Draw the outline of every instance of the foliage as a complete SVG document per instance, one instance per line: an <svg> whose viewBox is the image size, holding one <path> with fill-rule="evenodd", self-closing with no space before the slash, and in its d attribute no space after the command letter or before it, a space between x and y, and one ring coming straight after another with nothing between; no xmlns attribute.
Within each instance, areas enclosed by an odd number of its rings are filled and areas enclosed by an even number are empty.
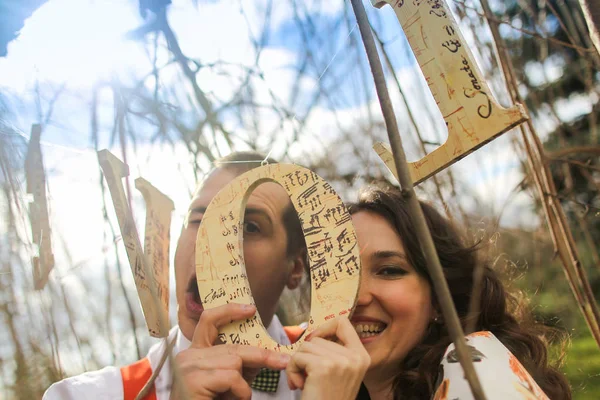
<svg viewBox="0 0 600 400"><path fill-rule="evenodd" d="M598 352L597 345L593 339L589 334L582 334L573 338L564 370L567 375L575 393L574 400L590 400L597 399L600 392L600 352Z"/></svg>

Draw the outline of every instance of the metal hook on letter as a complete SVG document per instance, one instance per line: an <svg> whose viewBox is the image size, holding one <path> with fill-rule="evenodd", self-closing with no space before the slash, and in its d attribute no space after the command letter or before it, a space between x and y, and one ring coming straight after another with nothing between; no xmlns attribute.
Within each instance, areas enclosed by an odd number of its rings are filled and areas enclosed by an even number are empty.
<svg viewBox="0 0 600 400"><path fill-rule="evenodd" d="M374 7L381 8L387 3L393 8L402 27L448 129L448 138L444 144L420 160L410 164L410 172L413 182L417 184L449 166L503 133L525 121L527 117L522 106L517 104L507 109L499 105L494 98L473 57L445 0L371 0ZM384 143L375 143L374 148L391 172L395 175L396 169L390 149Z"/></svg>

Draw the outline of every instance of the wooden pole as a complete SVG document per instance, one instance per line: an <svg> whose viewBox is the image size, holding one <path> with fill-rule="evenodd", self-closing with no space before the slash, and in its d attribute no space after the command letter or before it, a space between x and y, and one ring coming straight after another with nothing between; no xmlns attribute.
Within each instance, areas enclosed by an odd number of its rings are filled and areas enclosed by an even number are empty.
<svg viewBox="0 0 600 400"><path fill-rule="evenodd" d="M591 40L595 48L596 52L600 53L600 35L599 31L600 23L600 0L579 0L579 3L582 9L586 22L589 32Z"/></svg>
<svg viewBox="0 0 600 400"><path fill-rule="evenodd" d="M427 263L427 268L433 282L434 289L440 303L443 316L456 349L460 363L475 399L482 400L486 398L473 365L466 343L463 330L455 307L429 230L419 202L416 196L402 144L393 108L386 84L382 66L371 31L367 15L361 0L351 0L352 5L359 27L375 83L377 93L384 118L401 188L402 194L408 201L409 209L414 220L416 233Z"/></svg>

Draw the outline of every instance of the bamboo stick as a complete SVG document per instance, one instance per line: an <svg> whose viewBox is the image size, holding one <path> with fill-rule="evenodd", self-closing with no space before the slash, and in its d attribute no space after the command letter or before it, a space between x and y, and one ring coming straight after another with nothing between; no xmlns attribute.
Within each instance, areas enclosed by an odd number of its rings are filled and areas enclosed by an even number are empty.
<svg viewBox="0 0 600 400"><path fill-rule="evenodd" d="M520 129L526 151L528 164L540 197L555 249L562 262L567 279L588 326L599 347L600 347L600 313L576 247L572 233L568 226L567 220L561 205L557 200L556 189L554 185L542 144L533 125L531 118L526 121L526 130L522 125ZM513 101L522 103L518 90L514 68L506 51L506 45L499 32L498 25L494 20L488 0L480 0L490 27L494 41L496 45L503 72ZM525 105L525 111L529 116L529 111Z"/></svg>

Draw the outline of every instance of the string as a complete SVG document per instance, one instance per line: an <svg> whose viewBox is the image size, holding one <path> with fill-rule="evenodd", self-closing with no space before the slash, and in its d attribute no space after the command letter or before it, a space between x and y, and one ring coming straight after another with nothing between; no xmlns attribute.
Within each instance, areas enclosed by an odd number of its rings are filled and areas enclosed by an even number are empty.
<svg viewBox="0 0 600 400"><path fill-rule="evenodd" d="M352 34L358 26L358 23L355 23L346 36L343 42L336 51L331 59L311 87L309 91L312 92L322 80L324 76L333 64L336 59L340 53L345 47L348 41ZM214 161L213 164L218 163L219 165L226 164L239 164L237 163L246 164L255 162L261 164L261 166L268 165L268 159L274 150L274 145L273 145L263 161L258 161L254 160L242 161ZM295 121L299 123L298 119L297 121L298 111L289 119L290 123ZM272 90L269 86L268 90Z"/></svg>
<svg viewBox="0 0 600 400"><path fill-rule="evenodd" d="M348 40L358 26L358 23L355 23L344 39L343 42L336 51L331 59L327 64L324 70L319 75L317 79L313 84L309 91L313 91L321 81L346 45ZM96 151L93 149L79 149L71 146L67 146L40 140L40 144L48 147L52 147L80 154L91 155L95 155ZM267 154L264 160L260 161L255 160L241 161L228 161L218 162L221 164L240 164L256 162L262 165L268 165L268 159L274 150L274 145ZM23 133L15 129L13 133L0 132L0 134L7 136L18 136L22 137L28 141L30 141L30 137ZM290 121L294 121L299 122L297 118L299 112L297 112L291 117ZM67 273L60 277L62 279L72 271L67 271Z"/></svg>
<svg viewBox="0 0 600 400"><path fill-rule="evenodd" d="M325 74L329 69L339 54L345 47L348 40L354 31L358 26L357 22L348 33L344 41L337 50L333 57L329 62L323 71L313 85L310 90L311 92L315 89L322 79ZM292 121L296 120L297 122L297 117L298 113L296 112L291 119Z"/></svg>
<svg viewBox="0 0 600 400"><path fill-rule="evenodd" d="M314 90L320 82L340 53L345 47L348 40L358 25L357 22L348 33L343 42L334 54L332 58L328 63L325 68L311 87L310 91ZM95 155L95 149L79 149L75 147L62 145L46 141L40 141L40 144L47 147L52 147L80 154L91 155ZM21 136L29 142L31 138L15 129L15 133L10 133L0 132L0 134L7 136ZM261 165L268 164L268 159L275 148L273 146L263 161L260 161ZM230 161L228 162L220 162L220 164L247 163L253 161ZM298 122L297 117L299 112L295 112L290 121L294 121Z"/></svg>
<svg viewBox="0 0 600 400"><path fill-rule="evenodd" d="M351 30L349 31L340 47L337 49L332 58L328 63L323 71L318 77L316 81L315 81L310 89L310 93L314 90L321 81L323 77L336 59L340 52L344 49L346 45L348 40L354 31L358 27L358 23L355 23ZM261 161L261 166L267 164L268 164L267 159L271 153L274 149L274 144L273 146L262 163ZM294 122L301 123L297 119L298 112L295 112L289 122Z"/></svg>
<svg viewBox="0 0 600 400"><path fill-rule="evenodd" d="M261 166L268 165L268 160L274 148L274 145L269 152L267 154L264 159L261 163Z"/></svg>
<svg viewBox="0 0 600 400"><path fill-rule="evenodd" d="M48 147L52 147L59 148L66 151L74 152L80 154L90 155L96 152L95 150L89 149L80 149L73 147L58 144L40 140L40 144ZM29 143L30 137L23 133L17 131L14 133L10 133L0 132L3 136L19 136L25 138Z"/></svg>

